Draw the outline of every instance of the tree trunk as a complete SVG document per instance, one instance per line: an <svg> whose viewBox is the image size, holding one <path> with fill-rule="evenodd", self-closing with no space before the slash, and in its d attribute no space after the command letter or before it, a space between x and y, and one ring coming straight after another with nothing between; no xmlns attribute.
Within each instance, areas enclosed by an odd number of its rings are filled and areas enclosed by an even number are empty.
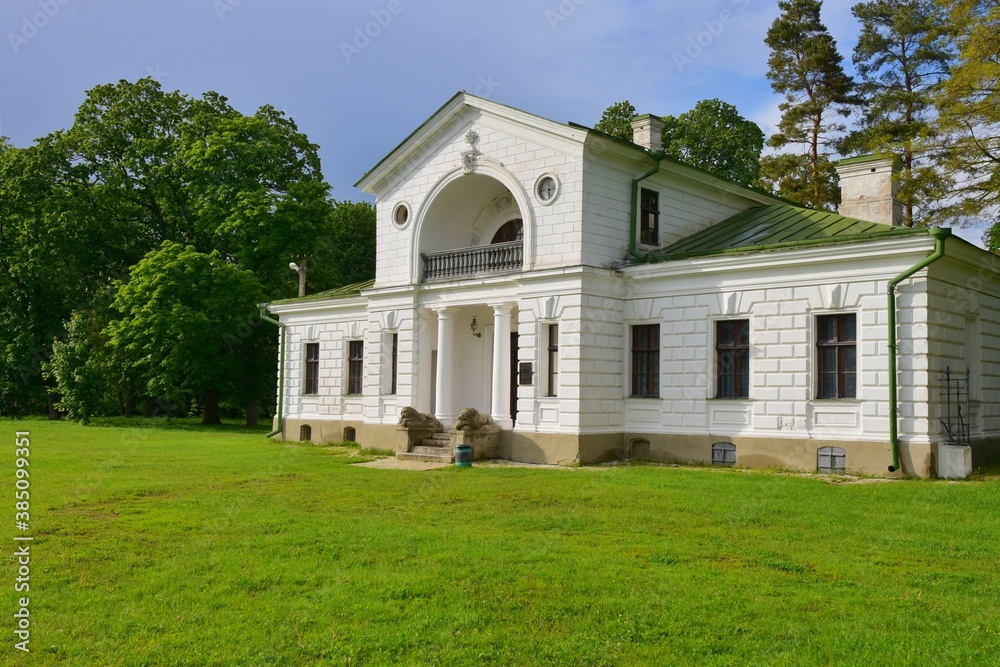
<svg viewBox="0 0 1000 667"><path fill-rule="evenodd" d="M256 400L248 400L246 406L246 427L256 427L258 424L258 413Z"/></svg>
<svg viewBox="0 0 1000 667"><path fill-rule="evenodd" d="M145 400L143 415L144 418L151 418L154 416L155 404L155 399L152 397L147 397Z"/></svg>
<svg viewBox="0 0 1000 667"><path fill-rule="evenodd" d="M61 415L55 406L55 398L51 392L46 392L46 399L48 416L48 420L61 420Z"/></svg>
<svg viewBox="0 0 1000 667"><path fill-rule="evenodd" d="M218 391L215 389L206 389L204 393L204 414L202 424L207 425L214 425L221 424L218 401Z"/></svg>

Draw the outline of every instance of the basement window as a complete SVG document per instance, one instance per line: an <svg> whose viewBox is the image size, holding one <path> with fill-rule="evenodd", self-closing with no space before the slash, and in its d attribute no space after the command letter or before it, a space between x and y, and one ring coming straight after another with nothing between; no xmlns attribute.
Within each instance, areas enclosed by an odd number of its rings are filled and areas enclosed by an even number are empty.
<svg viewBox="0 0 1000 667"><path fill-rule="evenodd" d="M820 473L842 474L846 471L846 452L843 448L828 446L819 448L817 456L817 467Z"/></svg>
<svg viewBox="0 0 1000 667"><path fill-rule="evenodd" d="M722 466L735 466L736 462L736 449L734 444L730 443L714 443L712 446L712 461L713 465Z"/></svg>

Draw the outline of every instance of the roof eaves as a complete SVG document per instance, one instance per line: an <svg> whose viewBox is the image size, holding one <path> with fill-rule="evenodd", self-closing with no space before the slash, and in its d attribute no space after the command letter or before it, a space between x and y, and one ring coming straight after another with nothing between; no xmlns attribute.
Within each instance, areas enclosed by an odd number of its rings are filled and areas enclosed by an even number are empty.
<svg viewBox="0 0 1000 667"><path fill-rule="evenodd" d="M348 298L361 296L362 291L373 287L375 279L368 280L301 297L295 297L286 299L276 300L271 303L280 305L311 302L314 301L344 299Z"/></svg>

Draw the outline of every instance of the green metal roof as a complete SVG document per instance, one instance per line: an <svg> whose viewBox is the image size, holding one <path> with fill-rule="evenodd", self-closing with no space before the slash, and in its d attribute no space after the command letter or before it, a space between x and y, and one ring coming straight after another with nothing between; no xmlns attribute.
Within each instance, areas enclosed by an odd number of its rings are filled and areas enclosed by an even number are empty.
<svg viewBox="0 0 1000 667"><path fill-rule="evenodd" d="M344 298L359 296L363 290L368 289L374 286L375 280L370 280L364 281L305 296L274 301L275 304L283 304Z"/></svg>
<svg viewBox="0 0 1000 667"><path fill-rule="evenodd" d="M694 257L748 252L817 245L831 245L864 241L874 239L928 233L928 228L897 227L843 216L836 213L815 210L784 204L776 204L749 209L649 255L648 261L665 261Z"/></svg>

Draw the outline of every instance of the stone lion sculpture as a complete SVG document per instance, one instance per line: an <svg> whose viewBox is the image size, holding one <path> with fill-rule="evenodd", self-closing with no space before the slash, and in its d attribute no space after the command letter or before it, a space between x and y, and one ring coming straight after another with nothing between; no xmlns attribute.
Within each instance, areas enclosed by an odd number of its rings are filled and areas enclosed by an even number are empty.
<svg viewBox="0 0 1000 667"><path fill-rule="evenodd" d="M409 406L401 410L400 418L398 424L403 427L410 428L420 428L433 429L435 432L444 430L442 424L433 415L426 413L421 413L413 407Z"/></svg>
<svg viewBox="0 0 1000 667"><path fill-rule="evenodd" d="M475 430L485 426L494 425L494 420L488 415L481 414L474 408L469 407L462 410L454 426L455 430Z"/></svg>

